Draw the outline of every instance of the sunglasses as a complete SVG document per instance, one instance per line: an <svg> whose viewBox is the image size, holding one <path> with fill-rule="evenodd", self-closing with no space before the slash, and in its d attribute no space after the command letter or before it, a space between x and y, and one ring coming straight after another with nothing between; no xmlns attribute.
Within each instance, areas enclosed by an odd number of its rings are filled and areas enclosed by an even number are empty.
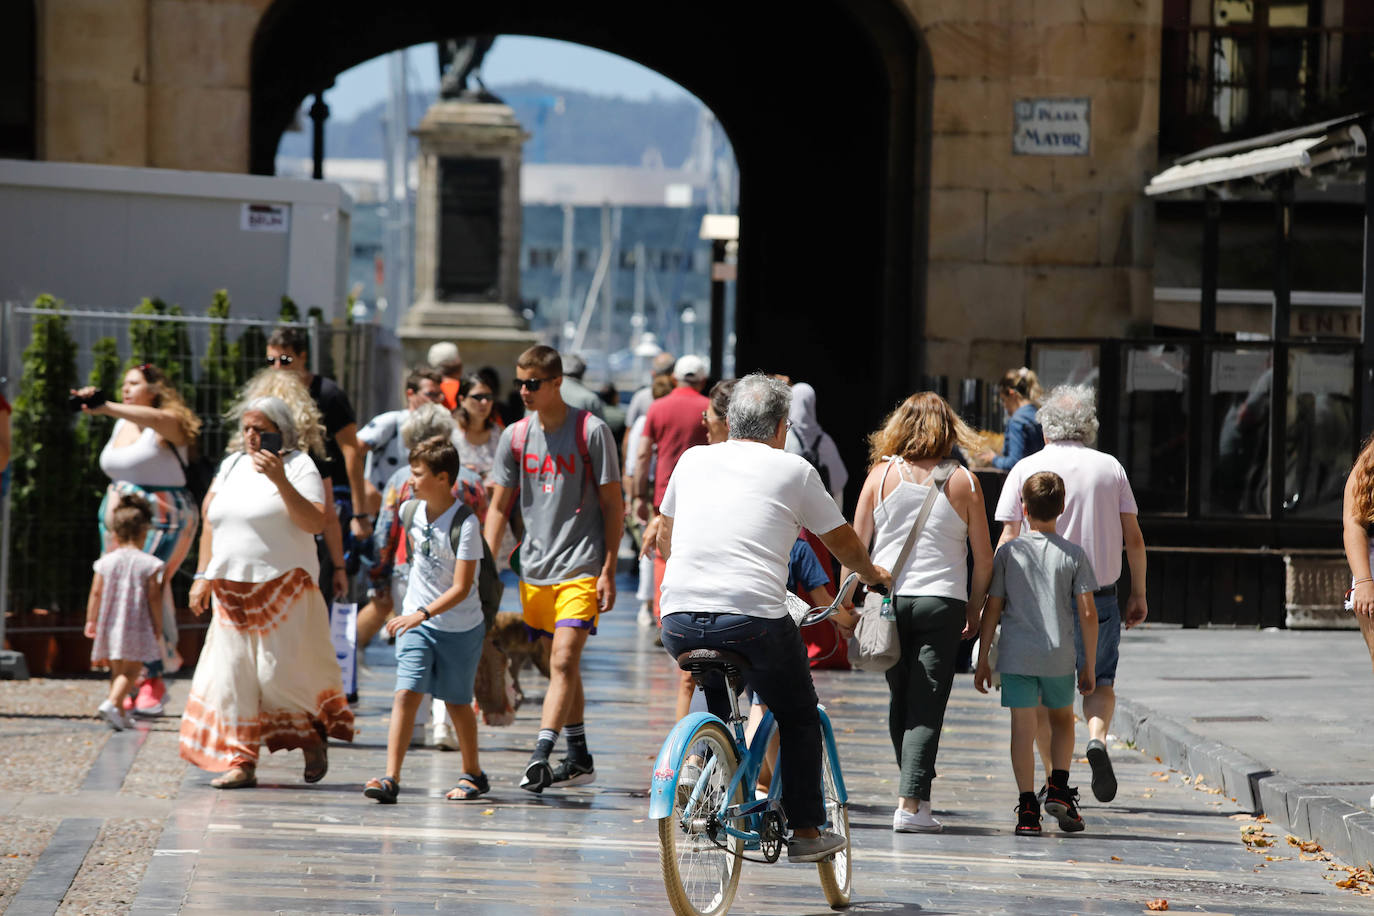
<svg viewBox="0 0 1374 916"><path fill-rule="evenodd" d="M528 379L516 379L515 384L517 387L531 392L537 392L546 381L550 381L553 379L530 378Z"/></svg>
<svg viewBox="0 0 1374 916"><path fill-rule="evenodd" d="M481 394L470 394L466 396L471 399L480 402L493 401L493 395L488 393L483 393ZM532 386L530 390L537 390L538 386ZM536 379L528 381L541 381Z"/></svg>
<svg viewBox="0 0 1374 916"><path fill-rule="evenodd" d="M431 391L419 392L421 396L434 402L440 402L443 398L443 394L442 390L429 390Z"/></svg>
<svg viewBox="0 0 1374 916"><path fill-rule="evenodd" d="M291 365L294 361L294 357L287 355L281 355L276 357L270 356L266 357L265 361L268 366L273 366L279 364L284 367Z"/></svg>

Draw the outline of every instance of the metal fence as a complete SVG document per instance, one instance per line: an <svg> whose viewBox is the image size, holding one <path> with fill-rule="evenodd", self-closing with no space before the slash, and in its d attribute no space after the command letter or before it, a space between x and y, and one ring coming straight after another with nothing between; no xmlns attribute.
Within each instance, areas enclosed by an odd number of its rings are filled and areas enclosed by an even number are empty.
<svg viewBox="0 0 1374 916"><path fill-rule="evenodd" d="M80 655L90 648L80 637L92 565L100 551L95 514L108 481L98 464L114 420L77 414L66 406L68 389L93 384L115 394L128 367L151 361L163 369L204 424L198 444L199 453L213 458L223 453L230 434L222 418L241 385L264 364L266 339L275 326L297 326L309 331L311 371L334 378L351 398L361 426L373 414L392 407L399 394L400 353L386 330L373 325L334 327L316 321L301 323L181 315L162 312L136 313L6 302L0 317L0 388L16 408L12 417L13 455L0 503L0 637L31 656L31 665L41 672L81 670ZM180 626L191 634L205 626L187 615L185 600L196 554L194 549L174 580Z"/></svg>

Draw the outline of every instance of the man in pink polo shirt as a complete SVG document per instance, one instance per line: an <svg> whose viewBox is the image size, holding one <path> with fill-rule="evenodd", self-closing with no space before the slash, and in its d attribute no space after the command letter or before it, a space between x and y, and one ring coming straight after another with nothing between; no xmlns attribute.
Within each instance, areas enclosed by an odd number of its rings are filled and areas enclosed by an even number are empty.
<svg viewBox="0 0 1374 916"><path fill-rule="evenodd" d="M689 354L680 357L674 365L673 374L676 387L666 396L654 401L647 412L644 430L640 439L637 467L648 469L656 453L653 477L652 514L657 514L673 470L682 454L693 446L707 444L707 432L704 419L709 400L701 391L707 381L708 369L706 362L699 356ZM635 475L641 502L641 522L649 523L649 474ZM658 585L662 580L665 564L663 558L655 558L654 616L658 616Z"/></svg>

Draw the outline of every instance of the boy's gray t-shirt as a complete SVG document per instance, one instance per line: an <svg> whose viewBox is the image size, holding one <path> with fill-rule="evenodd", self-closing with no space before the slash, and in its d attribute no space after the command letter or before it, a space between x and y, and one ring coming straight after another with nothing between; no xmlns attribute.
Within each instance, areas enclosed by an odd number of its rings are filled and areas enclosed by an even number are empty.
<svg viewBox="0 0 1374 916"><path fill-rule="evenodd" d="M1005 599L999 639L997 669L1000 673L1051 677L1075 674L1075 624L1077 595L1097 590L1096 580L1082 548L1055 534L1045 534L1031 530L1000 547L995 555L989 595Z"/></svg>
<svg viewBox="0 0 1374 916"><path fill-rule="evenodd" d="M570 409L566 419L554 433L546 435L536 413L526 417L527 431L522 454L517 457L512 446L515 423L505 428L499 441L493 471L495 485L519 488L519 502L526 531L519 550L522 581L535 585L548 585L600 574L605 557L604 524L599 499L599 486L620 480L618 451L607 423L591 414L586 419L586 449L591 461L590 475L577 443L580 410Z"/></svg>

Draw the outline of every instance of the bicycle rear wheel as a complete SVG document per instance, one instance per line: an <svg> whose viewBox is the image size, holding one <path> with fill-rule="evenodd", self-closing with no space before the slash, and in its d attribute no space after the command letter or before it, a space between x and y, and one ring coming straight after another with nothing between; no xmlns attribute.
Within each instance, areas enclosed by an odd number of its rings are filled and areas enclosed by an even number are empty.
<svg viewBox="0 0 1374 916"><path fill-rule="evenodd" d="M828 748L823 748L822 757L823 768L822 777L823 799L830 830L845 838L845 846L832 857L817 863L820 882L828 904L833 908L840 909L850 906L852 883L851 835L846 803L841 801L836 777Z"/></svg>
<svg viewBox="0 0 1374 916"><path fill-rule="evenodd" d="M702 724L684 745L684 756L704 753L707 762L714 760L714 766L703 766L702 784L690 812L682 810L689 801L689 791L679 791L671 815L658 820L661 869L669 901L676 916L720 916L728 911L735 895L742 866L743 841L728 835L716 819L716 815L726 803L739 805L742 793L738 785L731 794L731 784L739 763L735 744L726 729L719 722L709 721ZM680 774L684 759L677 762Z"/></svg>

